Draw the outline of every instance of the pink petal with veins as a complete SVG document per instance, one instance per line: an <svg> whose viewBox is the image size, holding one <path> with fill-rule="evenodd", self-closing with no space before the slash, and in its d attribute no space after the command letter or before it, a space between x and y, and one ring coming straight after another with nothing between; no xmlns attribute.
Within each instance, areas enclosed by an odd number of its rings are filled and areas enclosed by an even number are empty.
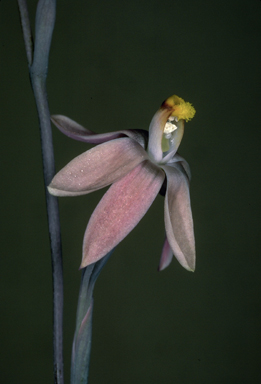
<svg viewBox="0 0 261 384"><path fill-rule="evenodd" d="M83 257L81 267L84 267L95 262L104 256L121 241L125 238L128 234L138 223L147 211L157 195L165 177L164 171L147 160L137 166L123 178L113 184L105 194L97 206L91 217L85 233L83 245Z"/></svg>
<svg viewBox="0 0 261 384"><path fill-rule="evenodd" d="M124 176L141 162L147 158L147 154L143 148L136 142L129 138L121 138L104 143L92 148L74 159L69 163L59 172L56 175L48 188L49 192L53 195L60 196L75 196L89 193L102 188L114 182Z"/></svg>

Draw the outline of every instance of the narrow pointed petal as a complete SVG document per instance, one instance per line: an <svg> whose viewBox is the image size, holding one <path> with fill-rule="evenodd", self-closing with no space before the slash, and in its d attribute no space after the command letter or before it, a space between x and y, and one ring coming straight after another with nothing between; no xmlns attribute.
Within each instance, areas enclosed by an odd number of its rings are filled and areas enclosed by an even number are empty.
<svg viewBox="0 0 261 384"><path fill-rule="evenodd" d="M171 262L173 258L173 252L169 244L167 237L166 236L165 241L163 247L160 261L159 265L158 270L161 271L170 265Z"/></svg>
<svg viewBox="0 0 261 384"><path fill-rule="evenodd" d="M85 233L83 245L83 257L81 267L84 267L95 262L100 259L125 238L130 231L135 227L147 211L157 195L163 182L165 176L164 172L150 161L146 160L137 166L124 177L112 185L105 194L93 213L91 217Z"/></svg>
<svg viewBox="0 0 261 384"><path fill-rule="evenodd" d="M127 137L131 138L136 141L144 148L146 147L147 143L148 132L144 130L122 130L108 133L98 134L84 127L73 120L65 116L61 115L54 115L50 118L55 126L63 133L67 136L73 139L80 141L86 142L92 144L98 144L102 143L119 138L123 137Z"/></svg>
<svg viewBox="0 0 261 384"><path fill-rule="evenodd" d="M162 166L167 176L167 190L165 198L165 225L167 238L175 256L183 267L190 271L194 271L195 267L195 244L194 235L192 214L191 210L188 179L185 173L182 172L182 167L177 165L168 166Z"/></svg>
<svg viewBox="0 0 261 384"><path fill-rule="evenodd" d="M143 148L138 143L131 139L127 138L121 138L104 143L92 148L74 159L69 163L59 172L56 175L48 188L50 193L57 196L75 196L89 193L102 188L112 183L125 175L140 163L147 158L147 154Z"/></svg>

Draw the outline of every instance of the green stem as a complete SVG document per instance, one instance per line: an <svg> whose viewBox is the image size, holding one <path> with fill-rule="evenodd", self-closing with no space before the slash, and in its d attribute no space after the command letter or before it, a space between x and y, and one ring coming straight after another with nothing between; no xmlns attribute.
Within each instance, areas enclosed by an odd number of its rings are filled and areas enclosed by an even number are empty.
<svg viewBox="0 0 261 384"><path fill-rule="evenodd" d="M71 384L88 384L88 378L90 358L91 349L92 329L93 296L94 285L102 269L113 252L113 250L107 254L107 255L97 262L88 266L83 269L78 302L76 322L76 327L73 344L71 368Z"/></svg>

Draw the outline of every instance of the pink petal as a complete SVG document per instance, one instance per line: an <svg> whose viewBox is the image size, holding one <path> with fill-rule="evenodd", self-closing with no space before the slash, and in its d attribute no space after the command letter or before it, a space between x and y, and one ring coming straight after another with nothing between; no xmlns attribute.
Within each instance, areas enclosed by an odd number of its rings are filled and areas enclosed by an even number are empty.
<svg viewBox="0 0 261 384"><path fill-rule="evenodd" d="M144 130L122 130L108 133L98 134L90 130L85 128L81 125L69 118L65 116L61 115L53 115L51 118L52 121L60 131L69 137L74 139L80 141L86 142L92 144L98 144L102 143L118 138L123 137L127 137L131 138L136 141L144 148L146 147L148 132Z"/></svg>
<svg viewBox="0 0 261 384"><path fill-rule="evenodd" d="M173 257L173 253L168 241L167 237L166 236L165 241L163 247L160 261L159 265L158 270L161 271L167 267L168 267L171 262Z"/></svg>
<svg viewBox="0 0 261 384"><path fill-rule="evenodd" d="M113 184L105 194L93 213L91 217L85 233L83 245L83 257L81 267L84 267L95 262L104 256L121 241L126 237L129 232L135 227L147 211L158 193L165 177L164 172L150 161L146 160L137 166L123 178Z"/></svg>
<svg viewBox="0 0 261 384"><path fill-rule="evenodd" d="M182 266L190 271L194 271L195 267L195 244L194 235L192 214L191 210L188 180L186 174L182 172L182 167L175 163L171 166L164 166L162 167L166 173L167 179L167 190L165 198L165 225L167 238L175 256Z"/></svg>
<svg viewBox="0 0 261 384"><path fill-rule="evenodd" d="M102 188L112 183L125 175L145 159L147 158L147 154L143 148L138 143L131 139L127 138L120 138L99 145L82 154L74 159L69 163L59 172L56 175L48 188L50 193L57 196L75 196L89 193Z"/></svg>
<svg viewBox="0 0 261 384"><path fill-rule="evenodd" d="M168 165L173 163L177 163L181 165L182 165L183 168L190 182L191 178L191 172L190 167L187 161L181 156L180 156L177 152L173 158L172 158L170 162L168 162Z"/></svg>

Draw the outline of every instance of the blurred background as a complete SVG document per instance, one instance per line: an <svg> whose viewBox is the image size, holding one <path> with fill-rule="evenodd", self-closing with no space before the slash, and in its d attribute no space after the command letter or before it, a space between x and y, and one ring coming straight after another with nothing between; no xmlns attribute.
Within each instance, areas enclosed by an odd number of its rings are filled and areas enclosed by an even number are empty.
<svg viewBox="0 0 261 384"><path fill-rule="evenodd" d="M93 339L89 384L111 383L182 384L259 383L261 378L260 363L260 270L261 266L260 245L259 177L260 173L260 50L261 2L257 0L185 1L166 0L100 1L58 0L56 23L51 50L47 85L51 113L66 115L97 132L134 128L147 129L153 115L164 99L175 93L196 106L196 116L185 128L185 134L179 152L189 162L192 171L191 196L196 238L197 264L195 273L186 272L174 259L169 268L159 273L157 268L164 238L163 197L159 196L141 222L119 246L102 272L95 287ZM29 76L16 1L0 1L0 92L2 180L1 195L1 340L0 379L4 383L52 384L52 297L51 268L44 194L38 121ZM104 190L86 196L59 199L62 231L65 287L64 332L65 383L69 383L70 359L79 285L82 238L90 215L103 194ZM91 146L66 138L54 126L53 133L57 170ZM30 0L28 4L33 27L37 1Z"/></svg>

